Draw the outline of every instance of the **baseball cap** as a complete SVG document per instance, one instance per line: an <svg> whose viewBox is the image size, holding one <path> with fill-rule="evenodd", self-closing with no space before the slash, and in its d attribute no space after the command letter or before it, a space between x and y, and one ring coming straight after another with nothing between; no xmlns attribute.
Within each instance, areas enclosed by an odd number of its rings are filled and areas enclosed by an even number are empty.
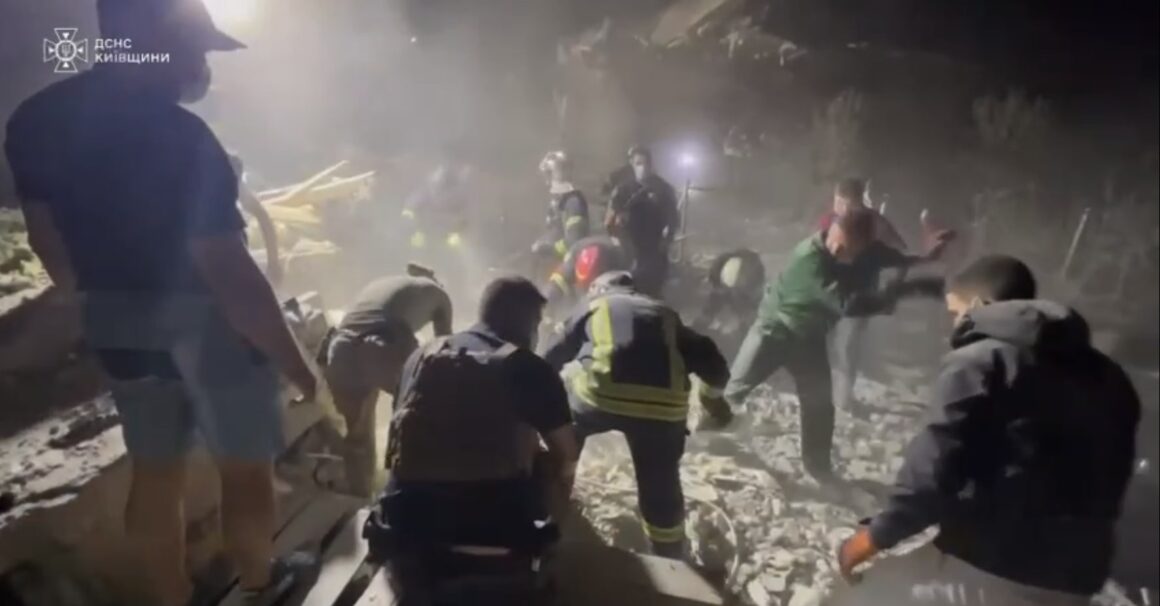
<svg viewBox="0 0 1160 606"><path fill-rule="evenodd" d="M244 44L218 29L202 0L97 0L98 21L101 35L106 38L153 41L159 46L208 51L230 51L247 48Z"/></svg>

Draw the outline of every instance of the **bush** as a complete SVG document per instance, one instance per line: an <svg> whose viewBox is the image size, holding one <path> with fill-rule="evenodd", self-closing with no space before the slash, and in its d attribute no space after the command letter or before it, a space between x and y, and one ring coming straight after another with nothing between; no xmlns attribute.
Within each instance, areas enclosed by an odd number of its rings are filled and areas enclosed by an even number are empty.
<svg viewBox="0 0 1160 606"><path fill-rule="evenodd" d="M22 216L18 211L0 208L0 297L30 288L47 281L47 277L42 266L28 244L27 233Z"/></svg>

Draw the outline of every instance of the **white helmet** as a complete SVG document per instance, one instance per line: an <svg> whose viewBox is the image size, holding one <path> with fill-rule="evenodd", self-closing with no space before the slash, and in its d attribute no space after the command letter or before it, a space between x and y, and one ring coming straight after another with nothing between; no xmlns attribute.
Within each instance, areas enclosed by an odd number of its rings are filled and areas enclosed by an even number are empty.
<svg viewBox="0 0 1160 606"><path fill-rule="evenodd" d="M539 165L539 170L546 175L556 180L567 180L570 174L572 166L570 158L564 151L556 150L547 153L541 161Z"/></svg>
<svg viewBox="0 0 1160 606"><path fill-rule="evenodd" d="M620 270L606 272L602 274L595 279L589 288L588 293L591 296L598 296L606 293L612 290L631 290L635 288L635 282L631 272Z"/></svg>

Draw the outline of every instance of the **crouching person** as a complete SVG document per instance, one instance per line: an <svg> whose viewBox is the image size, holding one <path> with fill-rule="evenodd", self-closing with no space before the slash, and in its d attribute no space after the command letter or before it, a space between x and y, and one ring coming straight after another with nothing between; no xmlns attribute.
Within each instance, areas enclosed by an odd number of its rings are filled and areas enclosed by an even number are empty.
<svg viewBox="0 0 1160 606"><path fill-rule="evenodd" d="M375 405L380 392L395 395L404 363L418 345L414 334L430 323L436 336L447 336L451 331L453 311L449 296L430 270L415 264L408 264L406 276L387 277L371 282L357 297L330 338L326 351L326 375L338 410L345 419L348 432L344 444L347 492L369 498L374 490L375 468Z"/></svg>
<svg viewBox="0 0 1160 606"><path fill-rule="evenodd" d="M656 555L678 559L684 556L684 505L679 473L679 461L684 451L690 390L689 372L702 379L701 401L718 427L727 424L733 415L720 395L728 380L728 365L713 341L686 327L676 312L658 300L637 292L628 272L610 272L599 277L590 289L588 302L565 323L564 331L546 350L544 358L558 371L575 359L584 368L570 379L570 399L581 447L587 436L619 430L627 439L637 480L640 508L646 534Z"/></svg>
<svg viewBox="0 0 1160 606"><path fill-rule="evenodd" d="M934 386L930 420L908 447L893 495L884 511L840 547L839 568L848 579L870 557L936 524L940 530L933 543L900 557L887 558L869 568L863 579L833 602L843 605L919 604L1033 606L1086 606L1108 577L1113 550L1113 530L1131 473L1140 403L1122 368L1091 346L1088 325L1078 314L1059 304L1036 299L1035 282L1029 269L1014 258L996 256L979 259L950 282L945 300L956 319L951 351Z"/></svg>
<svg viewBox="0 0 1160 606"><path fill-rule="evenodd" d="M365 531L373 556L389 565L392 589L404 604L534 604L536 564L558 534L548 509L550 504L562 509L569 499L578 451L563 383L550 366L532 353L545 301L533 283L521 278L499 278L484 290L479 323L466 331L435 340L415 352L405 364L391 424L386 457L389 483ZM532 471L543 440L551 484L551 498L547 498ZM465 597L458 594L482 576L499 595L473 590Z"/></svg>

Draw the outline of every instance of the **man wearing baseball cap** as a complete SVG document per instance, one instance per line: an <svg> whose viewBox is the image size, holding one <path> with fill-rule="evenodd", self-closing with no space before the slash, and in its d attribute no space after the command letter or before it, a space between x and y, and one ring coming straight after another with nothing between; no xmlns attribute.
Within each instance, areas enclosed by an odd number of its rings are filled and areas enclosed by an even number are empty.
<svg viewBox="0 0 1160 606"><path fill-rule="evenodd" d="M201 0L97 0L101 38L118 42L91 70L54 84L25 101L8 122L5 149L22 203L31 243L59 290L79 296L86 340L107 374L133 468L125 518L127 531L139 552L151 604L175 606L197 602L185 565L183 498L185 456L198 434L218 462L222 489L221 523L225 542L249 604L271 604L296 585L315 563L301 554L274 560L275 502L272 461L283 447L279 374L310 399L323 388L284 321L276 296L245 247L236 179L227 154L205 122L179 105L201 99L209 89L208 51L241 49L243 45L217 29Z"/></svg>

